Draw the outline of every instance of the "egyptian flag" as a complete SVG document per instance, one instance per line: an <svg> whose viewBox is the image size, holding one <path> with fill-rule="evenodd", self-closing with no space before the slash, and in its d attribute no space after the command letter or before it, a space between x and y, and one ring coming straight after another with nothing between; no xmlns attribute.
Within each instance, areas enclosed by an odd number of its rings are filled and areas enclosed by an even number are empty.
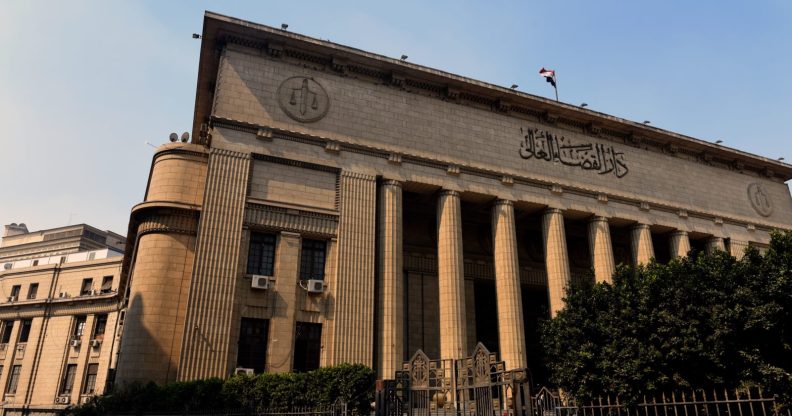
<svg viewBox="0 0 792 416"><path fill-rule="evenodd" d="M539 72L540 75L546 78L546 81L550 83L555 89L556 85L556 81L555 72L554 70L548 70L544 68L542 68Z"/></svg>

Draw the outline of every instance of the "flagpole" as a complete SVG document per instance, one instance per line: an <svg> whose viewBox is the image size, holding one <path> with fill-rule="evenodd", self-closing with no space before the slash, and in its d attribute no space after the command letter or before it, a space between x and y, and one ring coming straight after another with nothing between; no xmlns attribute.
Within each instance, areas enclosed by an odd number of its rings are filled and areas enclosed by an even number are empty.
<svg viewBox="0 0 792 416"><path fill-rule="evenodd" d="M559 101L557 89L557 77L555 72L554 71L555 84L553 85L554 87L556 98L557 103Z"/></svg>

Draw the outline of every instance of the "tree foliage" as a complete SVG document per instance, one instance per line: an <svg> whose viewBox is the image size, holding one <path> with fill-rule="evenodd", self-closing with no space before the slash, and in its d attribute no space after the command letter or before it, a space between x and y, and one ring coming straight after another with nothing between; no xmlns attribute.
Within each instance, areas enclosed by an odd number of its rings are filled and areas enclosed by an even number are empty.
<svg viewBox="0 0 792 416"><path fill-rule="evenodd" d="M792 232L775 232L768 252L763 255L751 247L740 261L722 251L710 256L694 253L666 264L653 263L636 269L618 267L611 283L587 284L570 287L566 294L566 307L542 326L542 338L552 382L578 398L584 399L602 395L617 395L628 400L664 392L694 388L734 388L758 384L788 403L792 398L792 238Z"/></svg>

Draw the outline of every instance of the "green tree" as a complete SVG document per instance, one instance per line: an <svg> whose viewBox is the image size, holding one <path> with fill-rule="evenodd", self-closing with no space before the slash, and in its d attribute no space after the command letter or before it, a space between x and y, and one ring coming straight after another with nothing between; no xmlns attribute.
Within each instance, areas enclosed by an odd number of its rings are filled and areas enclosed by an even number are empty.
<svg viewBox="0 0 792 416"><path fill-rule="evenodd" d="M585 284L570 287L566 294L566 307L542 326L542 338L552 382L581 400L600 395L617 395L627 400L637 400L640 396L691 388L732 388L749 385L760 385L789 403L792 398L792 270L792 232L772 234L771 246L764 256L752 247L740 261L721 251L711 256L694 253L666 264L653 263L640 268L619 267L613 277L613 283Z"/></svg>

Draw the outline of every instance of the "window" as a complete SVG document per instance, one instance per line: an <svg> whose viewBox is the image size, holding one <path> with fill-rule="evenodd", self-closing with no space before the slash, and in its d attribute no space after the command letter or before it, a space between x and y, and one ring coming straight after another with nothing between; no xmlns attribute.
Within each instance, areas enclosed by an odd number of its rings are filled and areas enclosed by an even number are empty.
<svg viewBox="0 0 792 416"><path fill-rule="evenodd" d="M76 374L77 364L68 364L61 384L60 395L70 395L73 389L74 381Z"/></svg>
<svg viewBox="0 0 792 416"><path fill-rule="evenodd" d="M319 364L321 349L321 339L322 325L317 323L297 322L296 327L294 354L294 372L301 372L310 371L319 368Z"/></svg>
<svg viewBox="0 0 792 416"><path fill-rule="evenodd" d="M20 343L24 343L28 342L28 339L30 334L31 326L32 322L31 319L26 319L21 321L19 340L18 342Z"/></svg>
<svg viewBox="0 0 792 416"><path fill-rule="evenodd" d="M66 259L66 258L67 257L64 256L60 257L59 263L61 264L65 263Z"/></svg>
<svg viewBox="0 0 792 416"><path fill-rule="evenodd" d="M30 283L27 298L28 300L36 299L37 295L37 292L39 285L38 283Z"/></svg>
<svg viewBox="0 0 792 416"><path fill-rule="evenodd" d="M9 377L6 393L9 394L15 394L17 389L21 372L21 365L15 365L12 367L12 371Z"/></svg>
<svg viewBox="0 0 792 416"><path fill-rule="evenodd" d="M325 260L326 242L318 240L302 239L300 271L300 279L305 280L313 279L318 280L323 280L324 276Z"/></svg>
<svg viewBox="0 0 792 416"><path fill-rule="evenodd" d="M75 324L73 334L73 339L81 339L84 332L85 327L86 323L86 315L80 315L75 317Z"/></svg>
<svg viewBox="0 0 792 416"><path fill-rule="evenodd" d="M92 339L102 340L106 330L107 320L107 314L102 314L100 315L96 315L95 320L94 332Z"/></svg>
<svg viewBox="0 0 792 416"><path fill-rule="evenodd" d="M93 394L95 390L96 379L98 372L98 364L88 364L84 386L82 394Z"/></svg>
<svg viewBox="0 0 792 416"><path fill-rule="evenodd" d="M104 276L102 280L101 291L102 294L109 293L112 291L113 276Z"/></svg>
<svg viewBox="0 0 792 416"><path fill-rule="evenodd" d="M91 293L93 281L92 278L85 278L87 279L83 279L80 294L82 296L90 295Z"/></svg>
<svg viewBox="0 0 792 416"><path fill-rule="evenodd" d="M96 254L96 252L91 252L90 254L89 252L88 259L89 261L94 260L95 260Z"/></svg>
<svg viewBox="0 0 792 416"><path fill-rule="evenodd" d="M14 300L18 300L21 290L21 285L13 285L11 291L11 296Z"/></svg>
<svg viewBox="0 0 792 416"><path fill-rule="evenodd" d="M5 344L9 343L11 338L11 334L13 329L14 321L4 321L3 323L3 327L2 338L0 339L0 343Z"/></svg>
<svg viewBox="0 0 792 416"><path fill-rule="evenodd" d="M274 263L275 245L276 240L275 236L271 234L251 233L248 257L247 273L268 276L273 276Z"/></svg>
<svg viewBox="0 0 792 416"><path fill-rule="evenodd" d="M37 259L38 260L33 260L32 265L33 266L38 266L39 264L39 260Z"/></svg>
<svg viewBox="0 0 792 416"><path fill-rule="evenodd" d="M238 348L237 367L250 368L256 373L264 372L266 361L269 321L264 319L241 318L240 331Z"/></svg>

